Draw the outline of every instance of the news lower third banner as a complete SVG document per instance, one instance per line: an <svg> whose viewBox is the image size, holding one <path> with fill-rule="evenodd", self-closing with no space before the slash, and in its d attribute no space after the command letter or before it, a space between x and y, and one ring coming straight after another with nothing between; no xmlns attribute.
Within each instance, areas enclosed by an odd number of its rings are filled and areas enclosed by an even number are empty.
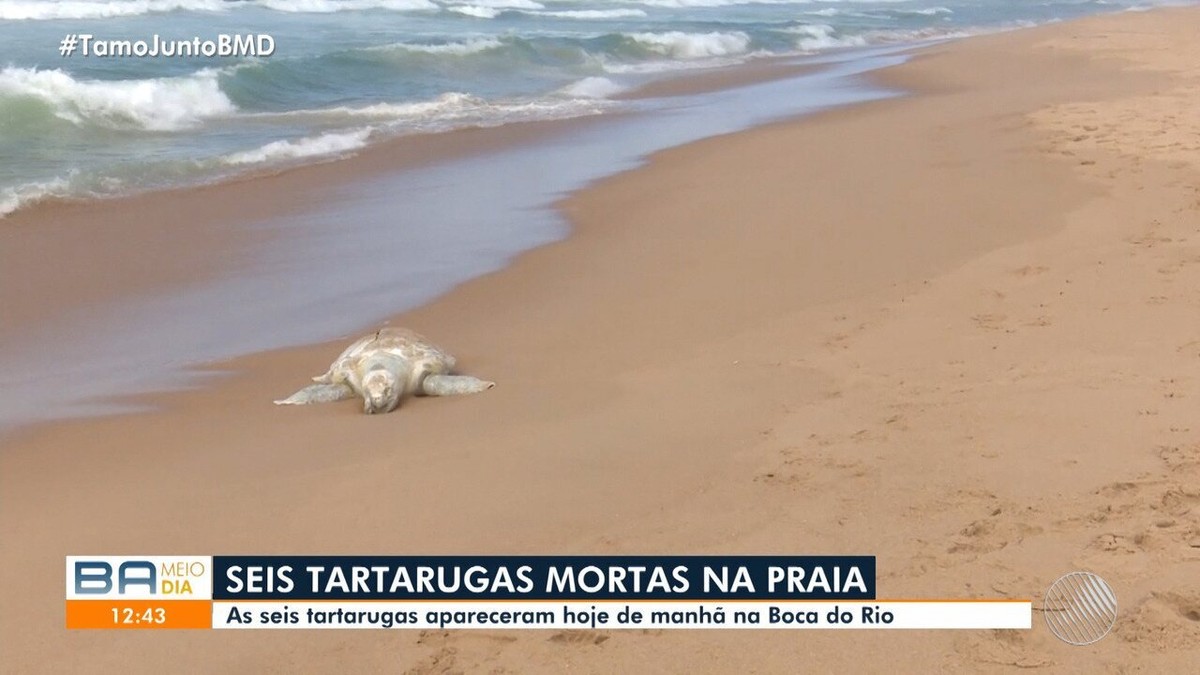
<svg viewBox="0 0 1200 675"><path fill-rule="evenodd" d="M66 559L66 627L72 629L682 629L1030 629L1032 622L1031 601L1002 599L881 600L876 597L874 556L269 556L71 556Z"/></svg>

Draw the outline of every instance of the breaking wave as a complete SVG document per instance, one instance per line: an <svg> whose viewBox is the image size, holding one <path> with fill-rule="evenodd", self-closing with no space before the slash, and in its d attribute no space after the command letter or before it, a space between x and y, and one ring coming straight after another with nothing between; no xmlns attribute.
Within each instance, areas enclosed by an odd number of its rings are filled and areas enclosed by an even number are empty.
<svg viewBox="0 0 1200 675"><path fill-rule="evenodd" d="M787 29L788 33L793 33L799 36L796 40L796 46L799 50L807 52L867 45L867 39L861 35L848 35L840 34L833 26L826 24L805 24Z"/></svg>
<svg viewBox="0 0 1200 675"><path fill-rule="evenodd" d="M528 12L532 15L556 18L588 20L598 20L628 18L640 18L648 15L644 10L636 9L610 9L606 10L565 10Z"/></svg>
<svg viewBox="0 0 1200 675"><path fill-rule="evenodd" d="M66 196L69 192L70 184L68 180L60 178L56 178L47 181L33 182L15 186L0 188L0 218L21 208L45 199L58 196Z"/></svg>
<svg viewBox="0 0 1200 675"><path fill-rule="evenodd" d="M479 38L461 42L452 42L437 44L407 43L400 43L373 48L377 51L391 51L395 50L433 54L468 55L501 48L505 45L501 40L494 38Z"/></svg>
<svg viewBox="0 0 1200 675"><path fill-rule="evenodd" d="M361 148L366 145L373 130L369 127L345 132L334 132L293 140L284 140L272 142L255 149L231 154L220 159L227 165L238 166L266 163L291 162L299 159L341 155Z"/></svg>
<svg viewBox="0 0 1200 675"><path fill-rule="evenodd" d="M744 32L714 32L701 34L672 31L663 33L630 33L628 37L651 51L676 59L694 59L734 55L745 53L750 43L750 37Z"/></svg>
<svg viewBox="0 0 1200 675"><path fill-rule="evenodd" d="M373 10L377 9L399 11L413 11L437 9L438 5L428 0L257 0L254 4L277 11L291 13L326 13Z"/></svg>
<svg viewBox="0 0 1200 675"><path fill-rule="evenodd" d="M220 90L218 70L202 70L185 77L130 80L80 80L59 69L48 70L8 67L0 71L0 112L9 105L31 100L39 102L56 118L78 125L93 125L117 129L142 129L152 131L174 131L194 127L207 118L231 115L237 111L236 105Z"/></svg>
<svg viewBox="0 0 1200 675"><path fill-rule="evenodd" d="M561 89L559 93L566 96L590 99L604 99L625 91L627 88L607 78L594 76L579 80Z"/></svg>
<svg viewBox="0 0 1200 675"><path fill-rule="evenodd" d="M128 0L121 2L113 2L109 0L76 0L65 2L54 0L13 0L0 3L0 20L28 20L99 19L178 11L221 12L232 6L222 0Z"/></svg>

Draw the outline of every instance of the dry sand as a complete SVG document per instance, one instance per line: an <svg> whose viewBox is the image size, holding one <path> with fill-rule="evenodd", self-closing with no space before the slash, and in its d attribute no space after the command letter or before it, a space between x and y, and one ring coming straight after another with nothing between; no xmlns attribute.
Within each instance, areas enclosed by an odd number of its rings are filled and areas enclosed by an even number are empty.
<svg viewBox="0 0 1200 675"><path fill-rule="evenodd" d="M1109 16L939 46L882 77L923 93L713 139L656 155L645 168L607 180L562 204L578 228L569 240L524 255L515 265L392 321L422 330L458 352L465 370L500 382L492 392L462 399L418 399L387 417L363 417L352 404L283 410L269 404L327 365L341 343L268 353L223 365L239 373L223 385L168 397L162 412L48 425L19 433L0 446L4 605L0 664L8 672L997 672L1193 672L1200 661L1200 250L1200 42L1200 11L1185 9ZM1040 597L1057 576L1076 569L1094 570L1112 584L1121 604L1115 633L1090 648L1069 647L1050 636L1038 615L1028 632L615 632L67 633L62 626L62 556L81 553L874 553L883 597Z"/></svg>

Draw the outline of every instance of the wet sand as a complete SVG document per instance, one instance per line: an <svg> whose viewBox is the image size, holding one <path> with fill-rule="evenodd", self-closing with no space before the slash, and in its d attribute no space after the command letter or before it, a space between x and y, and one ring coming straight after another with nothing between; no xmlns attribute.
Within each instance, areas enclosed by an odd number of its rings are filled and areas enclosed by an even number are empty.
<svg viewBox="0 0 1200 675"><path fill-rule="evenodd" d="M470 398L413 400L391 416L367 417L352 404L290 409L270 405L329 364L342 342L261 354L213 366L236 374L204 390L155 397L159 412L25 428L0 444L0 530L4 543L3 664L12 672L563 672L797 672L986 672L1038 667L1049 672L1186 672L1200 657L1200 432L1195 425L1195 390L1200 378L1200 148L1196 139L1200 11L1183 9L1108 16L937 46L880 77L918 94L749 130L657 154L646 167L607 179L562 203L575 228L570 239L525 254L511 266L393 320L432 336L458 355L463 370L499 382L494 390ZM1115 587L1121 614L1113 635L1087 649L1059 644L1036 615L1032 632L619 632L67 633L62 627L62 556L83 553L872 553L878 556L880 597L1013 597L1039 600L1053 579L1076 568L1094 571ZM205 234L223 246L219 218ZM130 284L167 283L164 272Z"/></svg>

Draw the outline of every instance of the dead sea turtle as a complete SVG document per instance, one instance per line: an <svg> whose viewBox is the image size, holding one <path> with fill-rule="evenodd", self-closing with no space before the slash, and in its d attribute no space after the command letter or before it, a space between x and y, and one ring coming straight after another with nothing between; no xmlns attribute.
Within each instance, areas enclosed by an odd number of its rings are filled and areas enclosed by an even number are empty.
<svg viewBox="0 0 1200 675"><path fill-rule="evenodd" d="M492 388L495 383L468 376L450 374L455 364L455 358L420 335L408 329L386 327L354 342L335 360L324 374L313 378L315 383L285 399L274 401L279 405L300 405L345 400L361 396L366 414L385 413L394 410L406 395L442 396L477 393Z"/></svg>

